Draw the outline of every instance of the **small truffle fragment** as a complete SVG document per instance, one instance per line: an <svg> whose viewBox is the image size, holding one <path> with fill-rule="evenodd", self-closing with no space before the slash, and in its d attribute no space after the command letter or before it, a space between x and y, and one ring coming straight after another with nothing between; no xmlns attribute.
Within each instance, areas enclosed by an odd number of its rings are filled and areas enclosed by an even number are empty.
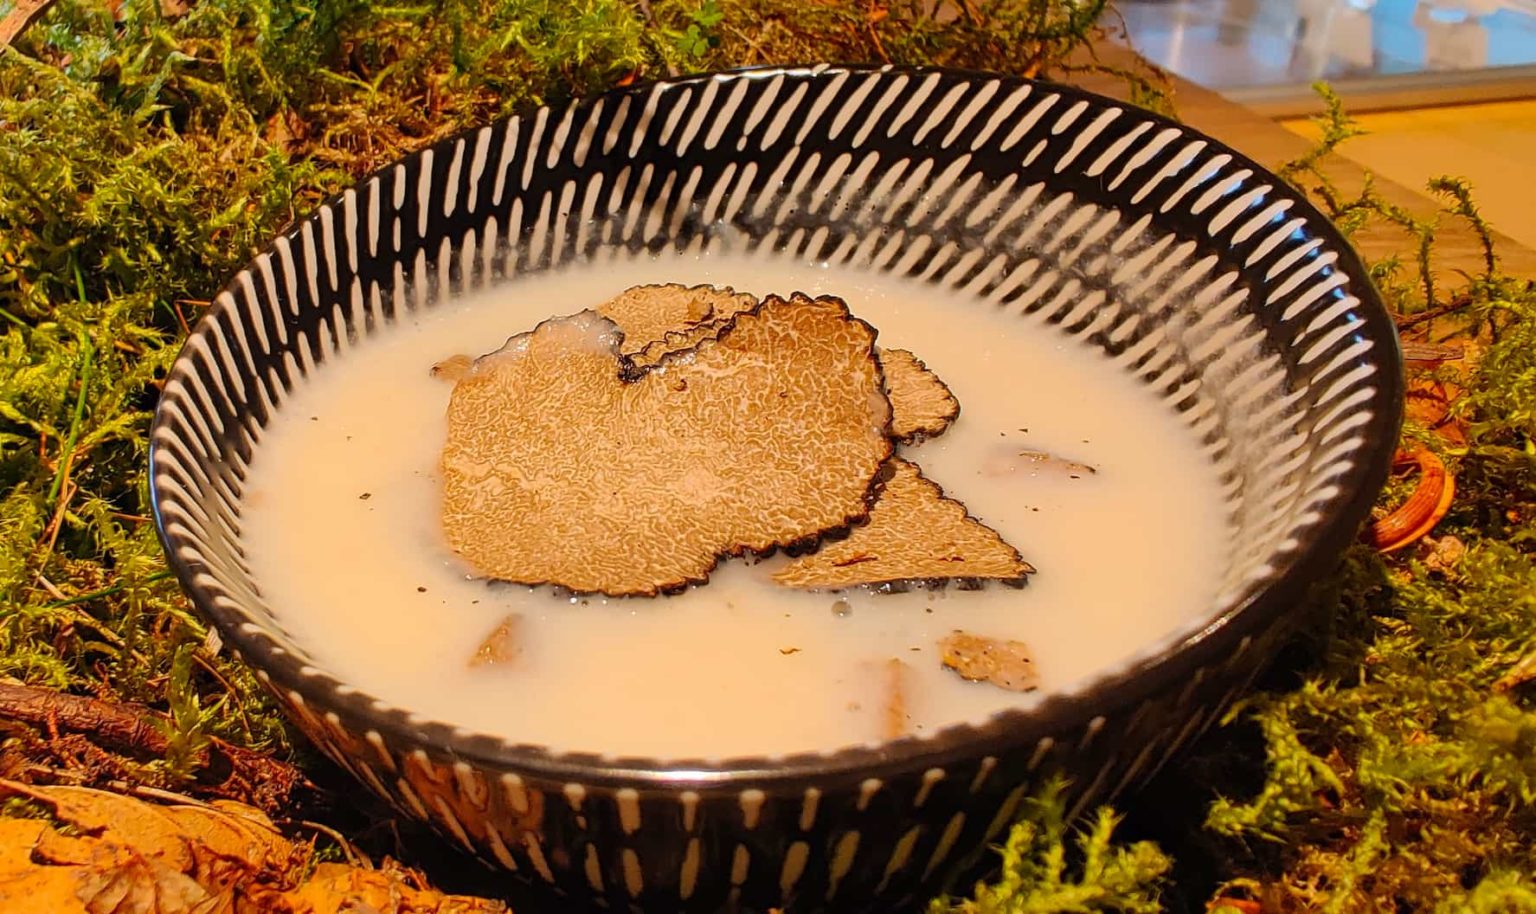
<svg viewBox="0 0 1536 914"><path fill-rule="evenodd" d="M754 296L708 285L685 286L677 283L634 286L597 307L598 313L616 323L625 336L619 351L638 367L653 365L668 353L689 349L706 339L717 337L733 317L756 306L758 302Z"/></svg>
<svg viewBox="0 0 1536 914"><path fill-rule="evenodd" d="M884 665L886 699L883 710L883 730L882 734L885 739L896 739L908 734L910 715L906 698L907 663L898 658L890 658Z"/></svg>
<svg viewBox="0 0 1536 914"><path fill-rule="evenodd" d="M579 593L652 596L704 581L719 557L799 544L866 518L876 475L893 450L872 327L852 317L840 299L770 299L735 318L721 334L626 381L617 325L591 311L547 321L477 361L451 394L441 467L443 527L450 547L480 576L531 585L554 584Z"/></svg>
<svg viewBox="0 0 1536 914"><path fill-rule="evenodd" d="M473 359L469 355L457 354L434 364L430 370L432 377L455 383L463 378L468 372L473 363Z"/></svg>
<svg viewBox="0 0 1536 914"><path fill-rule="evenodd" d="M484 638L468 662L470 669L493 665L504 666L513 663L521 656L522 648L521 630L522 626L522 616L518 614L509 614Z"/></svg>
<svg viewBox="0 0 1536 914"><path fill-rule="evenodd" d="M896 457L891 462L891 473L866 523L852 530L844 540L824 542L817 552L795 559L772 576L777 584L803 589L833 589L869 584L993 580L1020 585L1034 569L993 530L967 514L964 504L944 496L940 487L923 476L916 465Z"/></svg>
<svg viewBox="0 0 1536 914"><path fill-rule="evenodd" d="M1076 479L1098 474L1097 468L1088 464L1060 457L1044 451L1026 450L1016 450L1012 447L999 449L987 457L980 469L984 476L999 477L1024 472L1037 476L1044 472Z"/></svg>
<svg viewBox="0 0 1536 914"><path fill-rule="evenodd" d="M911 444L941 435L959 415L960 404L944 382L910 351L899 349L882 349L879 354L893 413L891 433L901 442Z"/></svg>
<svg viewBox="0 0 1536 914"><path fill-rule="evenodd" d="M980 636L957 630L939 643L943 667L956 671L965 680L988 682L1006 690L1022 692L1032 691L1038 687L1039 679L1033 664L1028 646L1021 642Z"/></svg>

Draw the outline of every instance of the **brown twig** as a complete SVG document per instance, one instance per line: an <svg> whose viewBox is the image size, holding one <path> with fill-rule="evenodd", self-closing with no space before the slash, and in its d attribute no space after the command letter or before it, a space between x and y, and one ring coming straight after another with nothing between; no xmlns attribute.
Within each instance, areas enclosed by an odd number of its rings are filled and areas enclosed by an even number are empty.
<svg viewBox="0 0 1536 914"><path fill-rule="evenodd" d="M637 0L637 5L649 26L654 29L659 29L657 21L649 0ZM665 65L669 77L676 78L681 74L673 62L667 61Z"/></svg>
<svg viewBox="0 0 1536 914"><path fill-rule="evenodd" d="M172 308L178 323L181 332L184 336L190 334L190 327L186 316L182 309L183 300L177 300L172 302Z"/></svg>
<svg viewBox="0 0 1536 914"><path fill-rule="evenodd" d="M52 5L53 0L17 0L10 13L0 20L0 50L7 47Z"/></svg>
<svg viewBox="0 0 1536 914"><path fill-rule="evenodd" d="M204 656L201 652L193 653L193 661L219 684L231 698L234 709L240 720L244 731L247 736L251 735L251 722L243 704L238 698L235 688L208 657ZM210 627L209 631L210 635L217 636L217 629Z"/></svg>
<svg viewBox="0 0 1536 914"><path fill-rule="evenodd" d="M98 789L164 804L195 807L211 810L219 808L194 796L117 779L95 780L90 786ZM62 783L87 786L76 772L43 765L27 765L19 774L24 774L30 779L44 778L51 784ZM35 789L32 784L10 778L0 778L0 791L8 792L47 802L47 795Z"/></svg>
<svg viewBox="0 0 1536 914"><path fill-rule="evenodd" d="M1459 345L1429 343L1405 340L1400 342L1400 346L1404 360L1410 362L1431 362L1436 363L1462 360L1465 356L1465 350Z"/></svg>
<svg viewBox="0 0 1536 914"><path fill-rule="evenodd" d="M82 604L120 593L129 586L129 581L120 580L117 584L94 591L59 600L44 606L45 609L55 609ZM171 572L167 568L152 573L140 579L137 583L146 584L165 579L171 576Z"/></svg>
<svg viewBox="0 0 1536 914"><path fill-rule="evenodd" d="M168 746L166 736L155 727L147 709L140 710L131 705L114 703L23 685L0 683L0 718L36 726L55 725L62 729L91 735L106 746L158 755L165 752Z"/></svg>
<svg viewBox="0 0 1536 914"><path fill-rule="evenodd" d="M57 543L57 539L67 515L70 502L78 491L76 484L68 478L73 469L74 455L73 451L64 458L65 462L61 477L62 481L54 510L43 533L42 554L44 562L51 555Z"/></svg>
<svg viewBox="0 0 1536 914"><path fill-rule="evenodd" d="M162 724L166 716L137 704L108 701L18 684L0 683L0 719L47 729L78 734L103 747L131 755L157 757L165 755L171 746ZM196 770L204 774L219 768L228 768L223 780L206 788L209 794L240 800L269 811L283 808L297 788L316 789L303 773L291 764L212 737L209 746L193 756Z"/></svg>
<svg viewBox="0 0 1536 914"><path fill-rule="evenodd" d="M871 0L869 11L865 18L865 26L875 51L883 63L888 64L892 62L880 38L877 25L888 16L888 10L875 6L873 0Z"/></svg>
<svg viewBox="0 0 1536 914"><path fill-rule="evenodd" d="M63 601L69 599L66 595L44 575L38 574L36 577L37 582L44 590L47 593L57 601Z"/></svg>
<svg viewBox="0 0 1536 914"><path fill-rule="evenodd" d="M1492 689L1497 692L1505 692L1513 689L1536 678L1536 650L1523 657L1503 676L1493 684Z"/></svg>
<svg viewBox="0 0 1536 914"><path fill-rule="evenodd" d="M1435 319L1464 309L1474 303L1469 296L1458 296L1447 303L1424 310L1400 316L1394 319L1399 331L1408 329Z"/></svg>
<svg viewBox="0 0 1536 914"><path fill-rule="evenodd" d="M369 856L356 848L348 839L335 829L321 823L308 820L296 819L280 820L279 824L296 826L309 829L332 839L339 847L351 865L370 869L374 869L374 863Z"/></svg>

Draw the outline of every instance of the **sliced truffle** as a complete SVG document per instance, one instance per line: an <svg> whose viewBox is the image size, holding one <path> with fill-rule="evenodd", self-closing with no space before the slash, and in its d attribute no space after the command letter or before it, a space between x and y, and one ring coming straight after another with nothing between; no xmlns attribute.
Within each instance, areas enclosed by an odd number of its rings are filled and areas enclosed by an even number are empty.
<svg viewBox="0 0 1536 914"><path fill-rule="evenodd" d="M886 390L892 406L892 435L904 443L914 443L941 435L959 415L960 405L944 382L910 351L899 349L881 349L879 355L886 382Z"/></svg>
<svg viewBox="0 0 1536 914"><path fill-rule="evenodd" d="M660 338L652 341L630 356L632 370L643 370L654 366L669 354L693 348L708 339L716 338L731 322L731 317L706 320L680 329L669 331Z"/></svg>
<svg viewBox="0 0 1536 914"><path fill-rule="evenodd" d="M1000 535L971 516L960 502L945 497L939 486L924 477L916 465L898 458L891 460L891 474L865 524L853 529L844 540L824 542L816 552L797 558L772 576L778 584L803 589L834 589L862 585L908 582L938 583L953 580L972 582L993 580L1020 585L1034 569Z"/></svg>
<svg viewBox="0 0 1536 914"><path fill-rule="evenodd" d="M892 658L884 663L885 693L882 720L882 734L885 739L896 739L908 734L909 729L910 713L906 698L907 663L898 658Z"/></svg>
<svg viewBox="0 0 1536 914"><path fill-rule="evenodd" d="M614 321L626 336L620 350L638 368L650 367L670 353L693 348L705 340L717 337L736 315L755 306L758 301L751 295L709 285L670 284L634 286L596 308L602 315ZM878 350L892 411L891 434L902 443L913 443L941 435L959 414L960 405L943 381L909 350Z"/></svg>
<svg viewBox="0 0 1536 914"><path fill-rule="evenodd" d="M1076 479L1098 474L1097 468L1091 465L1061 457L1043 451L1019 450L1006 446L996 450L984 460L980 469L983 475L995 477L1007 476L1026 471L1035 477L1045 473Z"/></svg>
<svg viewBox="0 0 1536 914"><path fill-rule="evenodd" d="M873 346L875 331L834 298L771 299L735 318L720 334L626 381L618 326L592 311L545 322L477 361L451 393L441 465L443 525L448 543L475 572L487 578L621 596L674 591L705 580L719 557L803 543L867 518L877 473L891 455L890 412Z"/></svg>
<svg viewBox="0 0 1536 914"><path fill-rule="evenodd" d="M637 365L650 366L668 353L692 348L705 339L717 337L733 317L756 306L758 302L754 296L708 285L685 286L677 283L634 286L597 307L598 313L616 323L625 336L619 352Z"/></svg>
<svg viewBox="0 0 1536 914"><path fill-rule="evenodd" d="M1028 646L1021 642L981 636L957 630L939 643L942 665L970 681L984 681L1011 691L1027 692L1038 688L1039 680Z"/></svg>
<svg viewBox="0 0 1536 914"><path fill-rule="evenodd" d="M509 614L484 638L468 662L470 668L494 665L503 666L513 664L522 654L522 616L518 614Z"/></svg>

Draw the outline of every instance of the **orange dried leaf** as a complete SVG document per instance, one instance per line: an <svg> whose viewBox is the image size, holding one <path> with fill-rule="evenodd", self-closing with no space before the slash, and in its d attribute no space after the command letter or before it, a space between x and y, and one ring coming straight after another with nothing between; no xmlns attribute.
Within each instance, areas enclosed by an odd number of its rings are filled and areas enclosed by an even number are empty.
<svg viewBox="0 0 1536 914"><path fill-rule="evenodd" d="M78 877L76 870L58 867L33 867L27 870L0 871L0 910L12 914L91 914L77 893Z"/></svg>
<svg viewBox="0 0 1536 914"><path fill-rule="evenodd" d="M32 786L0 780L0 795L21 795L49 806L56 821L71 826L79 834L62 834L51 822L39 819L0 819L0 912L7 914L337 914L369 911L378 914L499 914L507 909L500 901L445 895L424 886L417 875L388 863L380 870L322 863L302 885L293 885L303 874L309 850L284 838L258 810L235 803L160 805L93 789L63 786Z"/></svg>
<svg viewBox="0 0 1536 914"><path fill-rule="evenodd" d="M420 889L413 886L413 874L397 866L391 866L378 870L366 870L337 863L325 863L317 866L307 883L285 896L290 914L347 914L358 911L369 911L381 914L500 914L508 909L503 903L492 900L448 895L429 889Z"/></svg>

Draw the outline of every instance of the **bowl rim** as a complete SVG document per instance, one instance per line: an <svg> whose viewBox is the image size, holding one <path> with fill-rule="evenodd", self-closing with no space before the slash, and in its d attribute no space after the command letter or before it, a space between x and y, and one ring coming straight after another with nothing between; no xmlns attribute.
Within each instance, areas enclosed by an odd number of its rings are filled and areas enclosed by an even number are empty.
<svg viewBox="0 0 1536 914"><path fill-rule="evenodd" d="M1377 391L1366 404L1375 409L1354 464L1335 482L1340 491L1316 508L1320 515L1297 547L1283 554L1268 577L1178 636L1166 636L1157 650L1085 678L1073 693L1046 695L1030 708L1000 711L985 720L948 725L931 734L831 750L699 760L568 752L481 733L388 705L243 628L251 620L239 610L221 608L198 582L166 529L157 471L158 431L168 421L160 400L150 427L148 460L151 514L170 569L197 610L270 689L283 692L309 709L335 713L355 736L375 730L390 747L424 751L494 772L518 772L552 780L616 787L635 786L657 789L736 788L813 780L852 783L988 755L1088 728L1090 738L1110 713L1138 704L1190 680L1195 671L1228 660L1306 601L1308 589L1322 581L1363 522L1386 480L1401 430L1404 393L1401 350L1391 319L1358 253L1334 224L1296 187L1221 140L1164 115L1075 86L993 72L952 67L817 63L750 66L642 81L570 99L564 105L644 94L661 88L776 76L827 78L840 74L945 75L974 82L999 80L1005 90L1028 86L1074 100L1116 107L1160 127L1176 129L1272 182L1294 202L1289 215L1305 217L1309 230L1339 256L1335 268L1347 276L1362 319L1361 331L1376 344L1367 358L1378 364ZM446 137L360 177L353 186L475 135L472 127ZM345 189L325 199L261 246L263 252L344 197ZM206 329L214 313L210 309L191 329L187 341ZM222 289L234 292L241 275L255 264L254 256ZM175 362L188 357L185 340Z"/></svg>

